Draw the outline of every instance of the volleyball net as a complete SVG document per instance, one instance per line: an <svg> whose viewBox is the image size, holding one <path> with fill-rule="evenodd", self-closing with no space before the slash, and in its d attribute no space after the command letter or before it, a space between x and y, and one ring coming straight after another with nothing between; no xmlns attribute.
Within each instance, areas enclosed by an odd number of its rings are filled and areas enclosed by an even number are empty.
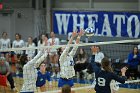
<svg viewBox="0 0 140 93"><path fill-rule="evenodd" d="M92 83L95 78L94 72L90 71L92 69L88 69L87 71L87 67L83 67L83 65L78 65L80 64L89 63L91 54L92 56L92 52L95 49L91 50L92 45L93 46L98 46L100 47L100 51L106 56L108 57L112 64L113 70L114 68L114 73L120 75L120 71L121 67L126 66L127 66L129 52L130 53L132 52L134 47L137 47L140 43L140 39L131 39L133 40L129 40L111 41L102 42L88 43L81 43L76 45L74 44L67 45L70 47L78 46L78 49L75 54L74 59L75 76L73 77L74 83L72 90L76 91L76 93L87 93L87 90L90 88ZM39 87L37 87L37 93L57 93L61 92L60 88L58 88L58 81L60 77L60 70L61 72L59 61L58 63L59 60L56 61L56 63L50 62L52 61L50 57L52 55L50 55L43 61L46 65L46 68L47 72L50 72L50 76L51 86L50 83L47 79L45 84L46 90L45 92L41 92ZM26 63L24 59L26 58L26 55L20 55L18 58L19 61L17 62L10 62L11 60L9 61L14 79L15 85L17 87L18 91L20 91L23 84L23 67ZM133 71L128 73L130 76L124 85L119 83L120 87L129 88L133 88L137 89L140 88L140 82L139 78L140 68L139 63L137 70L137 76L134 76L135 72L134 74ZM5 52L9 51L10 53L16 51L36 50L41 49L57 49L57 55L60 51L59 52L59 48L67 46L66 44L64 45L46 46L41 47L37 47L27 48L28 47L20 48L11 48L3 50L0 50L0 52ZM85 56L79 53L83 50L84 50L85 54ZM84 61L82 61L84 56L87 59ZM1 89L0 87L0 93L3 91L2 87ZM57 58L58 60L60 56L58 55L58 58ZM16 55L15 52L14 55ZM22 61L21 59L22 57Z"/></svg>

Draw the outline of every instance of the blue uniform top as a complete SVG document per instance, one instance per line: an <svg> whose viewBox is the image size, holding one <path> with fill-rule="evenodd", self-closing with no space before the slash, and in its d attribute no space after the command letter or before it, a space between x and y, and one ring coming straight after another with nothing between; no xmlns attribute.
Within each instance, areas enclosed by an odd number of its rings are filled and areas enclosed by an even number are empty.
<svg viewBox="0 0 140 93"><path fill-rule="evenodd" d="M140 56L139 52L135 58L133 53L130 53L128 56L128 63L127 63L131 69L132 68L137 69L138 66L140 61Z"/></svg>
<svg viewBox="0 0 140 93"><path fill-rule="evenodd" d="M91 58L91 62L93 69L95 72L96 83L95 88L96 93L111 93L110 85L111 81L112 80L113 80L117 81L121 83L125 83L126 77L124 76L120 77L117 75L111 72L106 72L108 71L101 70L101 68L97 66L93 60Z"/></svg>
<svg viewBox="0 0 140 93"><path fill-rule="evenodd" d="M46 82L46 80L51 81L50 75L51 76L50 72L45 72L47 73L43 74L39 71L38 70L38 75L36 83L36 86L39 87L43 86Z"/></svg>

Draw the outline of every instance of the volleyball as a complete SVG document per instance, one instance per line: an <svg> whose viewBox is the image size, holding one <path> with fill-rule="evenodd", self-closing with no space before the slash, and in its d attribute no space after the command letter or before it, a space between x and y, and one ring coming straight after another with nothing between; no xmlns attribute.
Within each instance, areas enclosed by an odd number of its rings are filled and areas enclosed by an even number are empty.
<svg viewBox="0 0 140 93"><path fill-rule="evenodd" d="M93 27L88 27L90 28L86 28L85 31L85 35L88 36L93 36L95 33L95 31Z"/></svg>

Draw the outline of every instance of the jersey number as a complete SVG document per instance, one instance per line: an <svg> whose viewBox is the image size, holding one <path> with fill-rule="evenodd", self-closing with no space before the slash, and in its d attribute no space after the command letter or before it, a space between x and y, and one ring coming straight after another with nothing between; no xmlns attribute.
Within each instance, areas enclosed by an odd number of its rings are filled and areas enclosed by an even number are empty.
<svg viewBox="0 0 140 93"><path fill-rule="evenodd" d="M70 66L74 66L74 61L70 61Z"/></svg>
<svg viewBox="0 0 140 93"><path fill-rule="evenodd" d="M101 86L105 86L105 84L106 80L104 78L100 78L99 76L98 81L98 85Z"/></svg>

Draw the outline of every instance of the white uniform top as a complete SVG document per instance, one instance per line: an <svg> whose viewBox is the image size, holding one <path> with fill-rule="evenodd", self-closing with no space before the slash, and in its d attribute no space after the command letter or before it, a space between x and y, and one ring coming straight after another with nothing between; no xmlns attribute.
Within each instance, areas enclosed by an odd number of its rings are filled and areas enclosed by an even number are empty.
<svg viewBox="0 0 140 93"><path fill-rule="evenodd" d="M140 51L140 45L139 43L138 48Z"/></svg>
<svg viewBox="0 0 140 93"><path fill-rule="evenodd" d="M52 42L54 42L54 45L59 45L60 44L60 42L58 38L54 38L54 39L50 38L48 39L48 43L51 45L52 44ZM51 54L56 54L57 53L57 49L50 49L50 56ZM54 40L54 41L53 41Z"/></svg>
<svg viewBox="0 0 140 93"><path fill-rule="evenodd" d="M24 41L22 40L16 41L18 40L14 40L12 46L14 48L21 48L25 46ZM15 51L16 54L23 54L23 51L19 50L20 51Z"/></svg>
<svg viewBox="0 0 140 93"><path fill-rule="evenodd" d="M73 47L73 48L70 53L68 53L70 49L70 48L71 47L67 46L61 55L59 60L60 62L60 77L63 78L67 78L68 79L73 77L74 75L75 77L74 63L73 57L75 54L78 48L77 46Z"/></svg>
<svg viewBox="0 0 140 93"><path fill-rule="evenodd" d="M33 58L35 54L35 50L26 50L26 52L27 56L31 58L32 59ZM31 48L36 46L35 45L34 43L33 43L26 46L29 47Z"/></svg>
<svg viewBox="0 0 140 93"><path fill-rule="evenodd" d="M101 52L99 52L95 54L95 62L100 63L101 63L102 59L104 58L104 54Z"/></svg>
<svg viewBox="0 0 140 93"><path fill-rule="evenodd" d="M31 60L28 62L26 62L28 63L24 65L23 70L23 82L24 80L23 85L21 91L22 92L35 92L36 91L36 87L37 73L37 69L35 68L39 67L40 64L46 59L47 55L47 53L44 53L44 55L41 54L43 54L40 50L37 55Z"/></svg>
<svg viewBox="0 0 140 93"><path fill-rule="evenodd" d="M44 41L43 43L42 41L42 45L40 40L39 39L37 46L40 47L46 46ZM49 41L47 45L48 46L50 46ZM37 50L40 51L40 49ZM48 51L49 53L49 48Z"/></svg>
<svg viewBox="0 0 140 93"><path fill-rule="evenodd" d="M1 49L5 49L10 48L11 44L10 46L10 39L9 38L5 39L1 38L0 41L0 47Z"/></svg>

